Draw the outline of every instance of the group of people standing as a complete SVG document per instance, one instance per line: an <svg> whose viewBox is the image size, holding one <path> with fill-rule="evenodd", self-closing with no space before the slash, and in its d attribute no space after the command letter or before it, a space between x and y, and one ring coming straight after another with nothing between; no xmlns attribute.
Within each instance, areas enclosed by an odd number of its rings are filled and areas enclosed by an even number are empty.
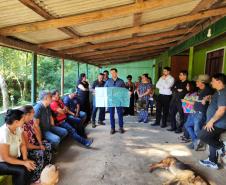
<svg viewBox="0 0 226 185"><path fill-rule="evenodd" d="M209 158L205 160L198 161L201 165L215 169L219 168L217 161L219 154L225 155L224 143L220 139L220 135L224 132L226 132L226 75L221 73L216 74L211 77L206 74L201 74L193 81L187 81L188 74L187 71L180 71L179 76L179 80L176 81L170 74L170 68L166 66L163 70L163 74L156 84L156 88L159 90L159 94L156 99L156 121L151 125L154 126L167 127L167 121L170 121L170 128L166 130L177 133L184 133L180 138L182 142L192 142L187 146L191 149L198 150L205 144L209 144Z"/></svg>

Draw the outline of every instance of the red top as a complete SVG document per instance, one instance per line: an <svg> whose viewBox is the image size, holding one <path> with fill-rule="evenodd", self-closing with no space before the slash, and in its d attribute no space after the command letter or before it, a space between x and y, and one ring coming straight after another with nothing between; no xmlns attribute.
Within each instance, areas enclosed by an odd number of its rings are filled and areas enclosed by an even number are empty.
<svg viewBox="0 0 226 185"><path fill-rule="evenodd" d="M67 116L64 112L64 114L62 114L58 112L57 111L58 107L59 108L63 109L65 106L62 101L63 100L58 100L60 101L52 101L52 104L51 102L50 107L53 112L53 117L55 122L58 123L59 123L65 120Z"/></svg>

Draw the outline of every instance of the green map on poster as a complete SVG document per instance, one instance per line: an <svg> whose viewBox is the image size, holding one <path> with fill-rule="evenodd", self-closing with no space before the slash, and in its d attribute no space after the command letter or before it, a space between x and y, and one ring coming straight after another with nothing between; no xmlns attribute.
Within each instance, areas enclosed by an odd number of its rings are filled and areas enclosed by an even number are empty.
<svg viewBox="0 0 226 185"><path fill-rule="evenodd" d="M125 88L117 87L99 87L95 88L96 108L97 107L129 107L130 99L129 91Z"/></svg>

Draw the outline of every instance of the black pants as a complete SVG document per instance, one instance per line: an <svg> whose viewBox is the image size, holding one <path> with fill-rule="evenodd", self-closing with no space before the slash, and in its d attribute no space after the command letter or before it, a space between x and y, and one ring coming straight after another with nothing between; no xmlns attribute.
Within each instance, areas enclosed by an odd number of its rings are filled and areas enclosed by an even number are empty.
<svg viewBox="0 0 226 185"><path fill-rule="evenodd" d="M162 118L162 126L166 126L168 114L169 114L169 104L170 106L171 95L164 95L160 94L157 98L156 111L156 124L160 124L161 118ZM162 117L162 112L163 112L163 116Z"/></svg>
<svg viewBox="0 0 226 185"><path fill-rule="evenodd" d="M177 129L178 130L182 130L184 122L184 115L181 102L180 99L177 99L173 98L170 103L170 114L171 128L175 130ZM177 112L179 113L180 117L180 121L177 126L176 116Z"/></svg>
<svg viewBox="0 0 226 185"><path fill-rule="evenodd" d="M30 174L26 168L26 167L19 165L14 165L4 162L0 162L0 175L12 175L13 179L13 185L29 185L30 183Z"/></svg>
<svg viewBox="0 0 226 185"><path fill-rule="evenodd" d="M198 136L203 142L209 145L209 160L215 163L217 163L217 160L218 156L216 151L224 146L223 142L220 139L220 135L224 132L226 132L226 129L218 128L219 127L214 127L214 130L211 132L206 131L208 130L202 129L200 132Z"/></svg>
<svg viewBox="0 0 226 185"><path fill-rule="evenodd" d="M129 107L125 107L124 111L124 115L134 115L134 94L132 94L130 98L130 103Z"/></svg>

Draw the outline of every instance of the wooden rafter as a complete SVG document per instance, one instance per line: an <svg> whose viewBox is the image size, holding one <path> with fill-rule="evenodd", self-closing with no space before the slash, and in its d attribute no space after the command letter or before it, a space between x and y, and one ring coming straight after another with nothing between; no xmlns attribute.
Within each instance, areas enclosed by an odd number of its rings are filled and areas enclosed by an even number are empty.
<svg viewBox="0 0 226 185"><path fill-rule="evenodd" d="M167 31L165 32L157 33L144 36L142 36L135 38L131 38L114 41L106 42L97 44L90 46L84 46L80 47L61 50L64 53L71 53L69 54L76 53L85 53L93 51L96 49L106 49L106 48L126 46L127 45L137 43L141 43L145 41L150 41L155 39L155 40L162 37L166 37L179 36L184 34L184 32L189 32L188 29L181 29L179 30ZM93 38L97 36L95 35L93 35Z"/></svg>
<svg viewBox="0 0 226 185"><path fill-rule="evenodd" d="M188 24L185 26L190 28L189 29L190 33L186 32L185 31L184 38L180 41L177 43L180 44L186 40L197 34L199 32L203 30L205 26L204 25L206 21L209 18L206 18L198 21L192 26ZM220 3L222 3L217 0L203 0L199 2L197 6L193 9L191 13L197 13L197 12L205 10L210 8L214 6L216 9L216 5L217 7L218 3ZM216 21L220 19L217 17L212 18ZM178 29L180 26L179 24ZM213 22L215 22L214 20Z"/></svg>
<svg viewBox="0 0 226 185"><path fill-rule="evenodd" d="M151 42L144 43L131 45L129 46L119 48L115 48L110 50L106 50L104 54L100 54L94 55L97 56L107 56L112 55L112 53L120 52L136 49L148 47L155 46L163 45L171 43L175 43L177 41L181 39L181 37L176 37L172 38L167 38L158 40ZM94 57L94 56L91 56L87 57L84 58L90 58ZM78 57L80 55L74 55Z"/></svg>
<svg viewBox="0 0 226 185"><path fill-rule="evenodd" d="M10 47L17 49L26 51L33 52L47 56L58 57L71 60L75 60L83 63L86 62L82 60L73 55L68 54L64 54L53 50L41 48L34 44L33 44L19 40L13 38L5 37L0 35L0 45Z"/></svg>
<svg viewBox="0 0 226 185"><path fill-rule="evenodd" d="M136 3L113 8L86 13L83 14L70 16L51 20L39 21L40 22L29 23L13 26L11 26L0 29L0 34L3 35L12 35L16 33L34 32L35 31L52 28L58 28L78 25L95 21L99 21L109 19L116 17L125 16L133 14L142 12L143 11L164 7L176 5L180 3L184 3L189 1L187 0L182 0L178 2L178 0L151 0L153 1L148 1L141 3Z"/></svg>
<svg viewBox="0 0 226 185"><path fill-rule="evenodd" d="M135 27L139 26L138 27L141 25L142 13L141 11L140 13L135 13L133 16L134 22L133 23L134 28ZM144 0L136 0L136 3L143 3ZM132 35L133 38L137 36L138 33L135 33L133 34Z"/></svg>
<svg viewBox="0 0 226 185"><path fill-rule="evenodd" d="M112 60L115 59L121 59L130 57L139 56L143 55L150 54L150 55L154 53L160 53L165 51L166 49L167 48L164 48L160 49L154 49L156 50L150 49L146 50L134 51L130 53L124 52L126 53L121 53L117 55L108 56L104 57L90 58L89 61L104 61L108 59Z"/></svg>
<svg viewBox="0 0 226 185"><path fill-rule="evenodd" d="M102 35L105 39L120 36L124 36L135 33L146 32L153 28L157 29L161 29L168 28L175 25L183 23L192 22L190 21L200 20L209 17L222 15L226 15L226 7L222 7L224 8L220 8L209 10L204 11L190 15L186 15L173 18L165 20L153 22L153 23L146 24L139 27L135 27L118 30L117 30L110 32L104 34L104 36ZM72 46L76 44L80 44L86 42L90 40L89 36L79 39L68 39L57 41L49 42L41 44L40 43L40 47L51 48L55 48L65 46Z"/></svg>
<svg viewBox="0 0 226 185"><path fill-rule="evenodd" d="M54 17L54 16L50 14L37 4L32 0L18 0L27 7L29 8L44 18L48 20L56 19L56 17ZM62 27L58 29L60 30L73 38L79 38L80 36L75 33L70 29L72 28L66 27Z"/></svg>
<svg viewBox="0 0 226 185"><path fill-rule="evenodd" d="M159 55L161 53L151 53L153 54L140 55L132 57L128 57L119 59L107 59L104 61L95 61L96 64L100 66L108 65L113 64L124 63L138 61L144 60L151 59ZM92 63L92 61L89 62Z"/></svg>
<svg viewBox="0 0 226 185"><path fill-rule="evenodd" d="M155 46L151 45L153 46L142 45L144 46L139 48L138 45L135 49L134 46L131 50L131 48L124 47L120 52L119 50L114 52L111 50L106 50L109 52L103 53L98 52L92 53L86 53L78 55L75 55L80 58L85 58L87 59L100 56L100 57L105 56L103 57L108 56L122 54L127 52L131 53L129 52L133 52L135 51L149 48L150 50L150 48L155 49L167 48L175 46L176 44L174 41L173 43L165 44L160 44ZM86 55L88 54L93 54L91 55ZM103 52L102 50L101 52Z"/></svg>

